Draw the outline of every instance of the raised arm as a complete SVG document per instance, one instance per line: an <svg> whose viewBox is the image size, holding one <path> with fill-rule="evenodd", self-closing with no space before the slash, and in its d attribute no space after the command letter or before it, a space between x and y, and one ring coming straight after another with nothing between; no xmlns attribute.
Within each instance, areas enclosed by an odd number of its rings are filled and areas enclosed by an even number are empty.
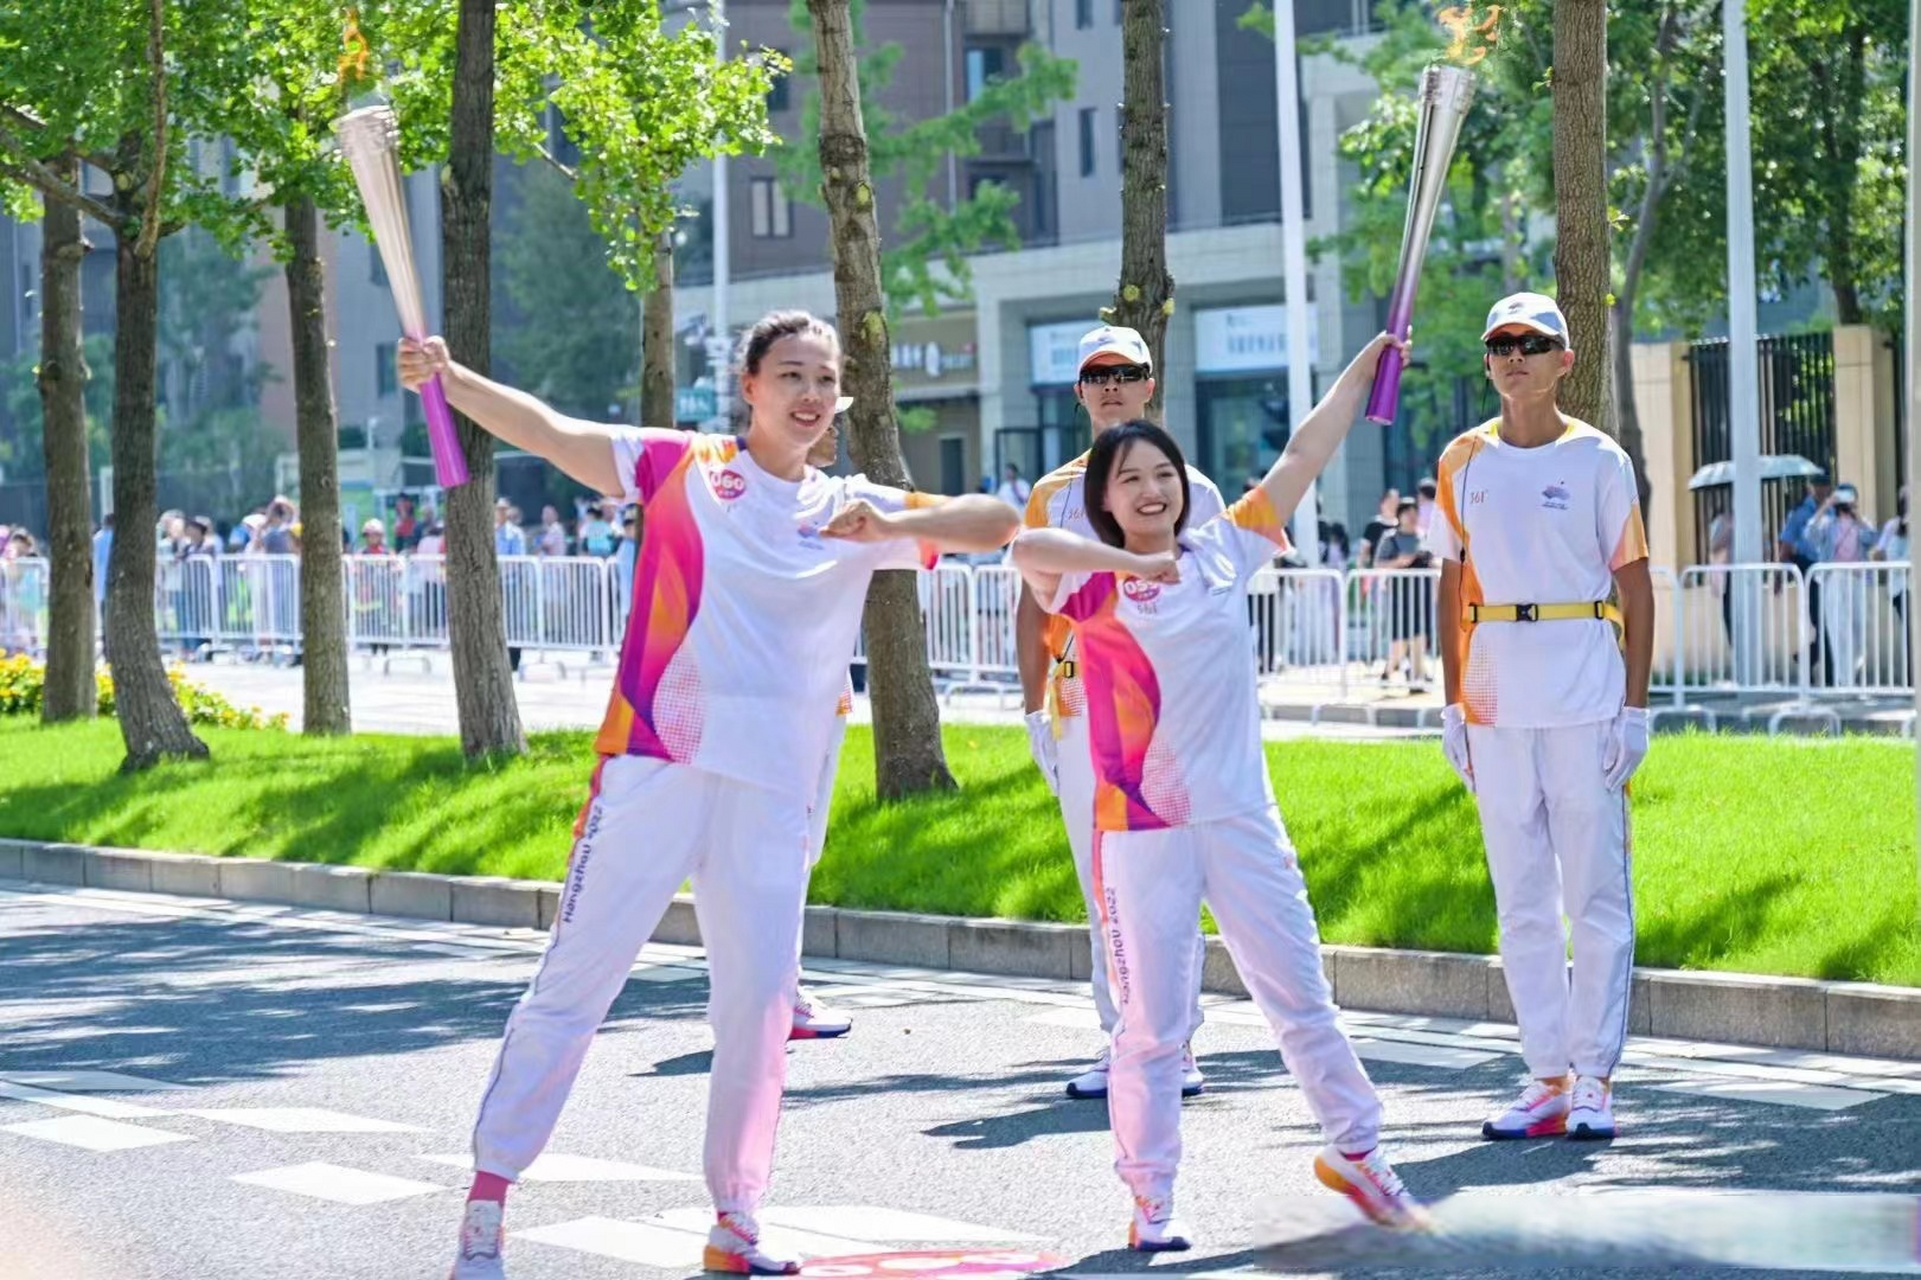
<svg viewBox="0 0 1921 1280"><path fill-rule="evenodd" d="M996 551L1007 544L1019 527L1019 513L992 495L973 494L946 498L920 498L901 511L885 512L864 499L846 505L821 531L823 536L858 541L876 541L911 538L944 552L977 553Z"/></svg>
<svg viewBox="0 0 1921 1280"><path fill-rule="evenodd" d="M1370 341L1343 370L1332 387L1291 436L1285 450L1260 483L1281 522L1289 522L1301 498L1328 462L1363 409L1381 353L1391 345L1407 351L1407 343L1383 332Z"/></svg>
<svg viewBox="0 0 1921 1280"><path fill-rule="evenodd" d="M620 496L626 488L614 462L615 428L562 415L531 395L500 384L453 361L442 338L432 336L423 342L403 338L398 349L399 376L404 386L415 391L433 375L440 375L450 405L495 437L512 446L541 457L571 477L599 493Z"/></svg>
<svg viewBox="0 0 1921 1280"><path fill-rule="evenodd" d="M1035 598L1044 608L1056 598L1063 575L1116 572L1168 583L1180 580L1176 557L1172 552L1142 556L1056 528L1034 528L1022 532L1011 548L1011 558Z"/></svg>

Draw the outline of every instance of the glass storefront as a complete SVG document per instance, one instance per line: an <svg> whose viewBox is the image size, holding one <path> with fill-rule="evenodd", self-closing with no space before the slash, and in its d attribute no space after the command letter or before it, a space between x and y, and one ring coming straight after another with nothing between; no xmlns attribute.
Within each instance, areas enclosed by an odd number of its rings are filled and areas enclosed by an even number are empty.
<svg viewBox="0 0 1921 1280"><path fill-rule="evenodd" d="M1239 494L1247 477L1262 477L1284 450L1291 429L1285 372L1266 377L1201 380L1196 383L1198 464L1225 494Z"/></svg>

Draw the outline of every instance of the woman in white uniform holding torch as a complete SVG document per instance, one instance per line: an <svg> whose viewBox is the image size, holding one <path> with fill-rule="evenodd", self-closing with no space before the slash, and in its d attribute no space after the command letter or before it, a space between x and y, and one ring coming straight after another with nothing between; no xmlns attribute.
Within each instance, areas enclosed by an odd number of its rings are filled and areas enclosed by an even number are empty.
<svg viewBox="0 0 1921 1280"><path fill-rule="evenodd" d="M1265 478L1223 513L1194 528L1184 525L1189 487L1178 445L1161 429L1143 420L1113 427L1094 443L1086 468L1086 509L1100 542L1054 528L1026 529L1014 543L1013 558L1040 604L1074 623L1095 776L1093 867L1113 998L1119 1010L1108 1096L1119 1174L1134 1198L1129 1247L1147 1251L1186 1249L1192 1238L1171 1212L1180 1148L1181 1060L1195 981L1194 920L1204 899L1211 907L1250 994L1267 1018L1327 1142L1313 1166L1319 1181L1349 1197L1372 1221L1396 1227L1422 1226L1426 1218L1376 1145L1381 1111L1377 1095L1338 1022L1301 873L1273 798L1261 736L1256 674L1247 653L1246 586L1286 546L1285 522L1359 413L1381 353L1396 341L1384 333L1364 348L1302 425Z"/></svg>

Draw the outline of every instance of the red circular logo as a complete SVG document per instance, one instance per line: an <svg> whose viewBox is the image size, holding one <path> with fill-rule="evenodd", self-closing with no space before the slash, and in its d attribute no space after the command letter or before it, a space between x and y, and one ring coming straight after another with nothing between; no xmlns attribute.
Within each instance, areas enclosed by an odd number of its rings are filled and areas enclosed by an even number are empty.
<svg viewBox="0 0 1921 1280"><path fill-rule="evenodd" d="M1065 1259L1034 1251L981 1249L972 1250L954 1249L815 1258L802 1264L799 1275L817 1280L909 1280L913 1277L936 1280L947 1277L967 1277L971 1280L988 1280L996 1276L1009 1280L1066 1266Z"/></svg>
<svg viewBox="0 0 1921 1280"><path fill-rule="evenodd" d="M1123 591L1129 599L1139 603L1144 603L1155 599L1161 592L1162 588L1160 583L1146 579L1130 578L1123 583Z"/></svg>
<svg viewBox="0 0 1921 1280"><path fill-rule="evenodd" d="M745 493L746 481L741 474L731 469L723 469L714 474L713 485L716 495L724 500L731 501L739 498Z"/></svg>

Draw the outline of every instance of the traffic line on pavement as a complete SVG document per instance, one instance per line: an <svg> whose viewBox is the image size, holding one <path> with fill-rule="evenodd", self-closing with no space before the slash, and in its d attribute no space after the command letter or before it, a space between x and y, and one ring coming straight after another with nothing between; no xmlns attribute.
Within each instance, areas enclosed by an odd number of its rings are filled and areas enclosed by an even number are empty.
<svg viewBox="0 0 1921 1280"><path fill-rule="evenodd" d="M1351 1041L1357 1056L1364 1060L1456 1070L1473 1068L1495 1060L1501 1055L1452 1047L1416 1044L1356 1037Z"/></svg>
<svg viewBox="0 0 1921 1280"><path fill-rule="evenodd" d="M401 1199L446 1190L439 1185L365 1171L323 1162L312 1162L232 1176L232 1181L312 1198L352 1205L365 1205Z"/></svg>
<svg viewBox="0 0 1921 1280"><path fill-rule="evenodd" d="M206 1119L274 1132L293 1133L340 1133L419 1132L419 1127L390 1121L367 1118L321 1108L299 1107L231 1108L189 1110L183 1113Z"/></svg>
<svg viewBox="0 0 1921 1280"><path fill-rule="evenodd" d="M867 1253L877 1244L947 1244L966 1245L1027 1242L1038 1238L1029 1234L878 1206L775 1207L760 1211L763 1245L771 1252L813 1259ZM698 1266L713 1215L707 1208L682 1208L637 1221L594 1216L510 1232L511 1237L670 1270Z"/></svg>
<svg viewBox="0 0 1921 1280"><path fill-rule="evenodd" d="M191 1140L192 1136L88 1115L73 1115L52 1119L0 1126L0 1131L97 1152L110 1152Z"/></svg>
<svg viewBox="0 0 1921 1280"><path fill-rule="evenodd" d="M1041 1239L1035 1235L913 1212L877 1206L822 1206L818 1207L774 1207L760 1211L761 1222L875 1243L909 1244L914 1243L1016 1243Z"/></svg>
<svg viewBox="0 0 1921 1280"><path fill-rule="evenodd" d="M651 1181L700 1181L698 1175L591 1157L545 1152L520 1174L520 1181L537 1182L628 1182ZM422 1155L420 1159L465 1170L470 1170L474 1162L471 1153Z"/></svg>
<svg viewBox="0 0 1921 1280"><path fill-rule="evenodd" d="M183 1090L195 1087L114 1072L93 1070L55 1071L18 1071L0 1070L0 1081L67 1092L130 1092Z"/></svg>
<svg viewBox="0 0 1921 1280"><path fill-rule="evenodd" d="M1826 1111L1842 1110L1887 1097L1886 1093L1788 1081L1769 1082L1745 1079L1700 1076L1644 1085L1653 1091L1718 1099L1789 1106Z"/></svg>
<svg viewBox="0 0 1921 1280"><path fill-rule="evenodd" d="M0 1080L0 1098L29 1102L86 1115L110 1119L138 1119L163 1117L173 1112L119 1101L114 1099L74 1095L30 1085Z"/></svg>

